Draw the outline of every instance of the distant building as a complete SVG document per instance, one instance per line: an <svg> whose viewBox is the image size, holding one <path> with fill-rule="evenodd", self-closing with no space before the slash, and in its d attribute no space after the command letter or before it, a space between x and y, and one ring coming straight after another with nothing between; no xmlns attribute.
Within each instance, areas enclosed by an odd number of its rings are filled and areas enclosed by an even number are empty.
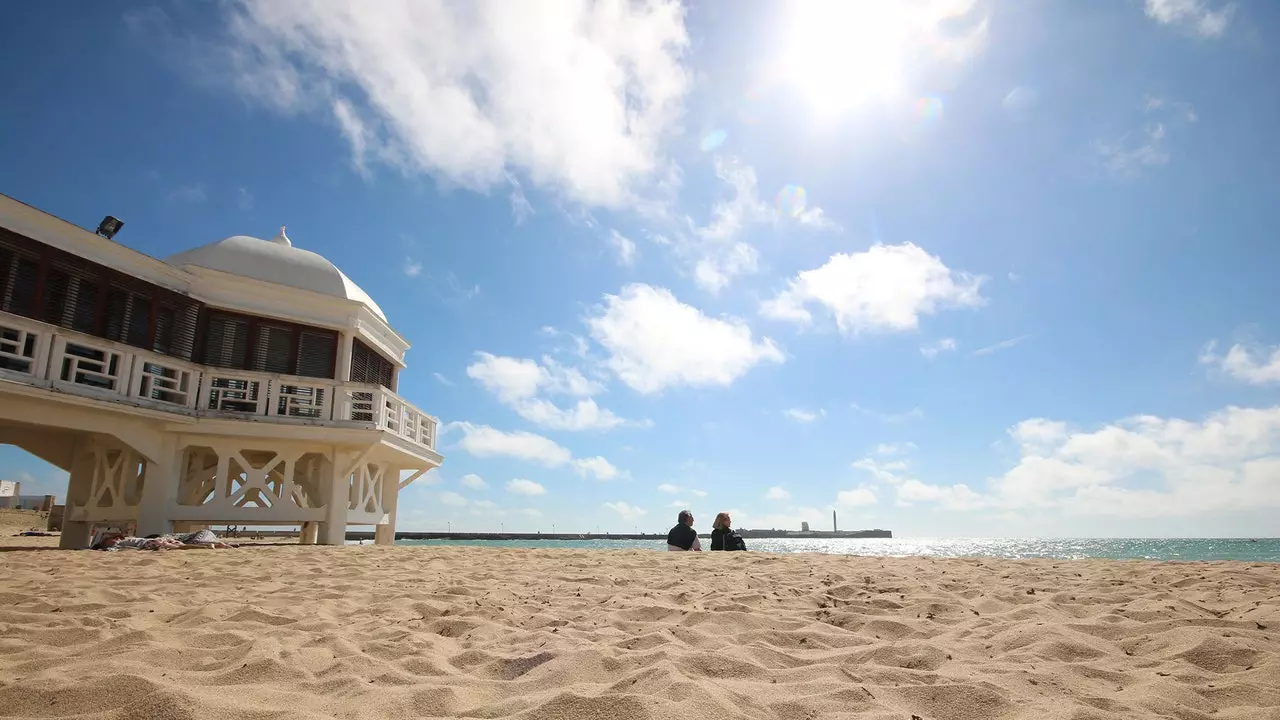
<svg viewBox="0 0 1280 720"><path fill-rule="evenodd" d="M808 521L802 521L801 528L801 532L810 532L810 527Z"/></svg>

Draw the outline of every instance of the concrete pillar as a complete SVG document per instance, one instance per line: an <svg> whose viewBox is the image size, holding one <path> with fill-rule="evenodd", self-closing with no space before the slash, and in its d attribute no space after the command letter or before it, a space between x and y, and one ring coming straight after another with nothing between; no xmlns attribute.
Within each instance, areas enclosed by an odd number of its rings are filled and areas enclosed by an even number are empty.
<svg viewBox="0 0 1280 720"><path fill-rule="evenodd" d="M319 523L309 521L303 523L300 529L299 540L300 544L309 545L313 545L317 543Z"/></svg>
<svg viewBox="0 0 1280 720"><path fill-rule="evenodd" d="M394 545L398 496L398 489L401 470L393 467L387 469L384 475L381 497L382 508L387 517L388 523L376 526L375 535L375 544L387 546Z"/></svg>
<svg viewBox="0 0 1280 720"><path fill-rule="evenodd" d="M90 546L92 523L86 522L71 522L66 519L73 511L73 507L84 505L89 500L96 463L96 457L91 450L92 439L86 435L82 435L75 442L64 511L64 519L59 544L61 549L84 549Z"/></svg>
<svg viewBox="0 0 1280 720"><path fill-rule="evenodd" d="M327 545L345 545L346 523L350 501L350 478L345 472L357 456L350 452L335 451L332 462L328 462L323 476L327 481L325 485L325 520L320 524L318 542Z"/></svg>
<svg viewBox="0 0 1280 720"><path fill-rule="evenodd" d="M144 537L151 534L168 534L175 531L172 518L175 507L182 466L182 452L178 447L177 437L166 436L160 444L160 457L155 460L147 460L136 532L137 536Z"/></svg>

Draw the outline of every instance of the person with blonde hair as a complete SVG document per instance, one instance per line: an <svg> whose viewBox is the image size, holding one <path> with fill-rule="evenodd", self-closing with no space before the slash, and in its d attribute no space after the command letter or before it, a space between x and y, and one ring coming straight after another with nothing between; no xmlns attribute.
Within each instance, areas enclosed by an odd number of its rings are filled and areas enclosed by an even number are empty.
<svg viewBox="0 0 1280 720"><path fill-rule="evenodd" d="M728 512L719 512L713 523L711 551L745 551L746 547L743 538L731 528L731 518Z"/></svg>

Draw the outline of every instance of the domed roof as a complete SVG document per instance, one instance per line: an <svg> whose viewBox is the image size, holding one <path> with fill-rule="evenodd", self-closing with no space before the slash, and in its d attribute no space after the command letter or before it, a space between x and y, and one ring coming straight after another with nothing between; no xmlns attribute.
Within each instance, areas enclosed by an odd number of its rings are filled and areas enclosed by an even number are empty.
<svg viewBox="0 0 1280 720"><path fill-rule="evenodd" d="M164 261L175 266L194 266L360 302L385 322L386 317L373 299L329 261L319 254L293 246L282 227L279 235L270 241L242 235L234 236L170 256Z"/></svg>

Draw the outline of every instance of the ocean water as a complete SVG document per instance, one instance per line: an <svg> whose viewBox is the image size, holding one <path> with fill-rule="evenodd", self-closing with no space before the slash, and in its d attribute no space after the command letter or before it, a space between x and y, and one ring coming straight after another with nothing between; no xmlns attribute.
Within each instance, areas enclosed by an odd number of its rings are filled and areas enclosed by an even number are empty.
<svg viewBox="0 0 1280 720"><path fill-rule="evenodd" d="M1119 539L971 538L817 539L786 538L782 539L747 539L748 550L779 553L815 553L891 557L915 556L942 557L1050 558L1067 560L1093 558L1176 561L1201 561L1230 560L1260 562L1280 562L1280 538L1236 539ZM396 544L408 546L465 546L597 549L633 549L665 551L664 540L531 540L525 541L463 540L401 540Z"/></svg>

